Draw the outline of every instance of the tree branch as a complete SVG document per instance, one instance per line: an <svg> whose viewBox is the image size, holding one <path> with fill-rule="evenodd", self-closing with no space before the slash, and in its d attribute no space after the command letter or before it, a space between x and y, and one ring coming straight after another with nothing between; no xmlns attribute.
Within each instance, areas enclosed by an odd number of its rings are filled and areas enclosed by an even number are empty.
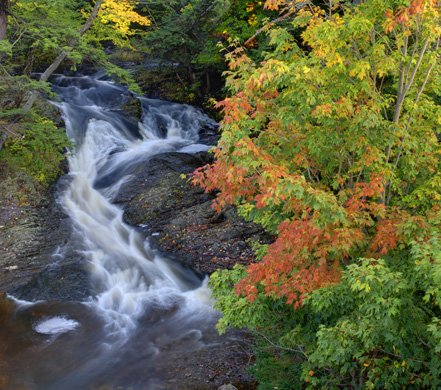
<svg viewBox="0 0 441 390"><path fill-rule="evenodd" d="M397 124L398 123L404 101L405 98L414 81L416 74L418 71L427 48L429 42L429 38L426 38L419 54L417 62L413 70L408 82L404 85L402 90L397 94L397 100L394 115L393 122ZM400 72L400 81L401 79L401 70Z"/></svg>
<svg viewBox="0 0 441 390"><path fill-rule="evenodd" d="M308 357L304 351L300 349L295 349L284 347L281 346L276 344L263 334L255 330L254 331L255 333L265 339L269 344L278 349L291 352L298 353L302 355L306 358L308 358Z"/></svg>
<svg viewBox="0 0 441 390"><path fill-rule="evenodd" d="M41 75L39 79L41 81L47 81L68 55L67 51L62 51L56 58L53 62ZM93 8L91 13L86 21L79 31L79 37L83 36L92 26L97 16L102 4L104 0L97 0ZM22 108L23 108L24 112L28 112L32 107L39 93L35 90L30 93L28 98ZM69 42L69 46L74 46L77 42Z"/></svg>
<svg viewBox="0 0 441 390"><path fill-rule="evenodd" d="M261 33L266 31L270 28L279 23L287 19L294 14L300 9L309 4L310 4L310 0L307 0L307 1L295 4L295 6L288 9L288 11L284 14L276 18L269 22L264 26L257 30L252 37L251 37L245 41L244 46L247 46L253 42Z"/></svg>

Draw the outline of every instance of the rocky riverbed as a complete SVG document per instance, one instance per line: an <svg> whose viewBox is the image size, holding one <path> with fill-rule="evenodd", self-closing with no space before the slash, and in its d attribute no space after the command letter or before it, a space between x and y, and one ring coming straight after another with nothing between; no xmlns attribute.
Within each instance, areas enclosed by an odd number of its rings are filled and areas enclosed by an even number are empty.
<svg viewBox="0 0 441 390"><path fill-rule="evenodd" d="M208 274L219 268L230 268L236 263L248 263L253 257L249 240L269 240L258 226L243 221L232 208L217 215L211 208L212 196L191 185L185 175L210 160L210 156L206 151L194 154L178 153L167 153L159 155L137 167L132 180L123 186L114 201L124 209L124 217L127 223L138 227L158 250L185 263L201 273ZM56 187L37 207L21 206L16 203L1 202L0 213L0 290L28 300L81 301L92 295L94 291L88 277L87 264L80 254L69 250L68 241L78 239L71 232L70 221L57 201L57 196L70 180L66 175L58 183ZM175 361L168 363L170 368L165 375L165 389L215 389L224 384L232 383L239 389L254 389L256 384L246 371L253 359L250 336L246 332L232 331L221 337L216 335L214 328L210 339L216 340L203 349L176 356Z"/></svg>

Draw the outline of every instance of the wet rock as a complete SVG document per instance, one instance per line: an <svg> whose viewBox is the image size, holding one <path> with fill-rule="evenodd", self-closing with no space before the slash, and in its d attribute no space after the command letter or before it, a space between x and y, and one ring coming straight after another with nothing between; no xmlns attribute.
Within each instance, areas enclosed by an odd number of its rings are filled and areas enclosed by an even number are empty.
<svg viewBox="0 0 441 390"><path fill-rule="evenodd" d="M70 249L70 243L77 238L72 236L71 222L55 197L70 183L67 176L61 179L50 194L36 207L4 204L0 210L0 267L0 291L7 292L20 299L35 301L43 299L48 300L82 300L90 295L89 278L83 261L80 255Z"/></svg>
<svg viewBox="0 0 441 390"><path fill-rule="evenodd" d="M198 142L203 144L210 145L217 145L217 143L220 137L220 135L218 132L218 127L214 128L210 126L206 126L200 130L199 136L199 140Z"/></svg>
<svg viewBox="0 0 441 390"><path fill-rule="evenodd" d="M232 330L221 336L214 334L216 331L213 327L213 334L209 334L210 344L195 351L181 352L175 361L170 362L165 379L164 389L171 390L216 390L227 383L231 384L237 390L252 390L256 389L257 385L256 381L248 374L246 368L253 360L253 354L250 348L252 340L247 332L238 330Z"/></svg>
<svg viewBox="0 0 441 390"><path fill-rule="evenodd" d="M79 261L77 262L56 264L50 264L34 275L29 282L17 288L10 290L12 295L20 299L32 301L45 300L76 301L84 301L90 296L89 281L90 280L85 261Z"/></svg>
<svg viewBox="0 0 441 390"><path fill-rule="evenodd" d="M252 239L267 243L270 239L259 226L246 222L238 216L234 208L228 208L218 215L211 207L214 196L206 193L201 189L190 184L186 176L200 166L210 161L211 155L205 151L193 155L182 153L167 153L159 155L137 167L136 177L122 188L114 201L124 207L124 217L127 223L139 226L141 230L148 234L153 245L203 273L211 273L219 268L231 268L237 263L247 264L253 260L254 256L250 246Z"/></svg>
<svg viewBox="0 0 441 390"><path fill-rule="evenodd" d="M126 98L126 102L122 105L122 110L127 114L130 116L139 120L141 119L142 110L142 106L140 100L128 93Z"/></svg>
<svg viewBox="0 0 441 390"><path fill-rule="evenodd" d="M159 249L168 252L185 263L205 273L209 273L219 268L230 268L237 262L248 263L254 258L248 243L250 239L269 240L258 226L247 223L238 217L234 209L227 209L221 214L216 214L211 207L213 196L196 187L191 186L183 175L189 174L196 168L210 161L211 155L207 153L190 154L178 153L168 153L159 156L137 167L134 179L124 186L114 201L124 207L126 222L139 226ZM57 201L55 194L61 192L70 181L66 176L45 202L35 208L18 206L4 211L0 222L0 291L6 291L22 299L31 300L82 301L92 294L85 262L81 255L70 250L70 243L77 238L72 234L70 221ZM170 390L214 390L225 384L231 384L240 390L256 389L256 382L247 372L247 365L252 361L251 338L246 332L235 330L213 340L218 340L195 351L182 351L169 361L163 362L167 370L163 388Z"/></svg>

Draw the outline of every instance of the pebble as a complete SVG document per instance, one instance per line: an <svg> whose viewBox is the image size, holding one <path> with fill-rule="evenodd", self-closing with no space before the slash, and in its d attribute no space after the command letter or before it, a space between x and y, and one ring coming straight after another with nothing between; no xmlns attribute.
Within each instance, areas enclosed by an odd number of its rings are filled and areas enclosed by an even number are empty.
<svg viewBox="0 0 441 390"><path fill-rule="evenodd" d="M217 389L220 390L238 390L234 385L230 384L225 384L221 386Z"/></svg>

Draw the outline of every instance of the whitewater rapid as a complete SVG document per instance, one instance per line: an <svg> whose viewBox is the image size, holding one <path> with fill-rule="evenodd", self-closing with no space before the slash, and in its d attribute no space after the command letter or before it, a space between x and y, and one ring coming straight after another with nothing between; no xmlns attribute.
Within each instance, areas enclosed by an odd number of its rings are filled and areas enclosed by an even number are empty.
<svg viewBox="0 0 441 390"><path fill-rule="evenodd" d="M157 306L166 309L178 304L180 312L211 310L210 293L205 281L200 281L198 277L186 268L161 256L149 247L148 240L135 229L123 222L123 211L112 203L113 198L128 179L134 167L160 153L182 150L187 151L207 149L206 145L197 144L199 131L204 126L214 126L214 122L198 110L190 106L175 104L152 99L140 98L142 109L142 119L135 128L124 121L124 113L112 110L124 94L123 88L109 81L87 77L67 78L61 75L55 83L57 91L64 101L59 105L63 112L67 131L75 145L75 152L69 159L69 173L72 182L62 198L62 202L76 229L83 239L82 252L90 263L91 277L99 292L89 303L97 309L105 319L107 332L111 335L125 339L136 326L138 318L151 308Z"/></svg>

